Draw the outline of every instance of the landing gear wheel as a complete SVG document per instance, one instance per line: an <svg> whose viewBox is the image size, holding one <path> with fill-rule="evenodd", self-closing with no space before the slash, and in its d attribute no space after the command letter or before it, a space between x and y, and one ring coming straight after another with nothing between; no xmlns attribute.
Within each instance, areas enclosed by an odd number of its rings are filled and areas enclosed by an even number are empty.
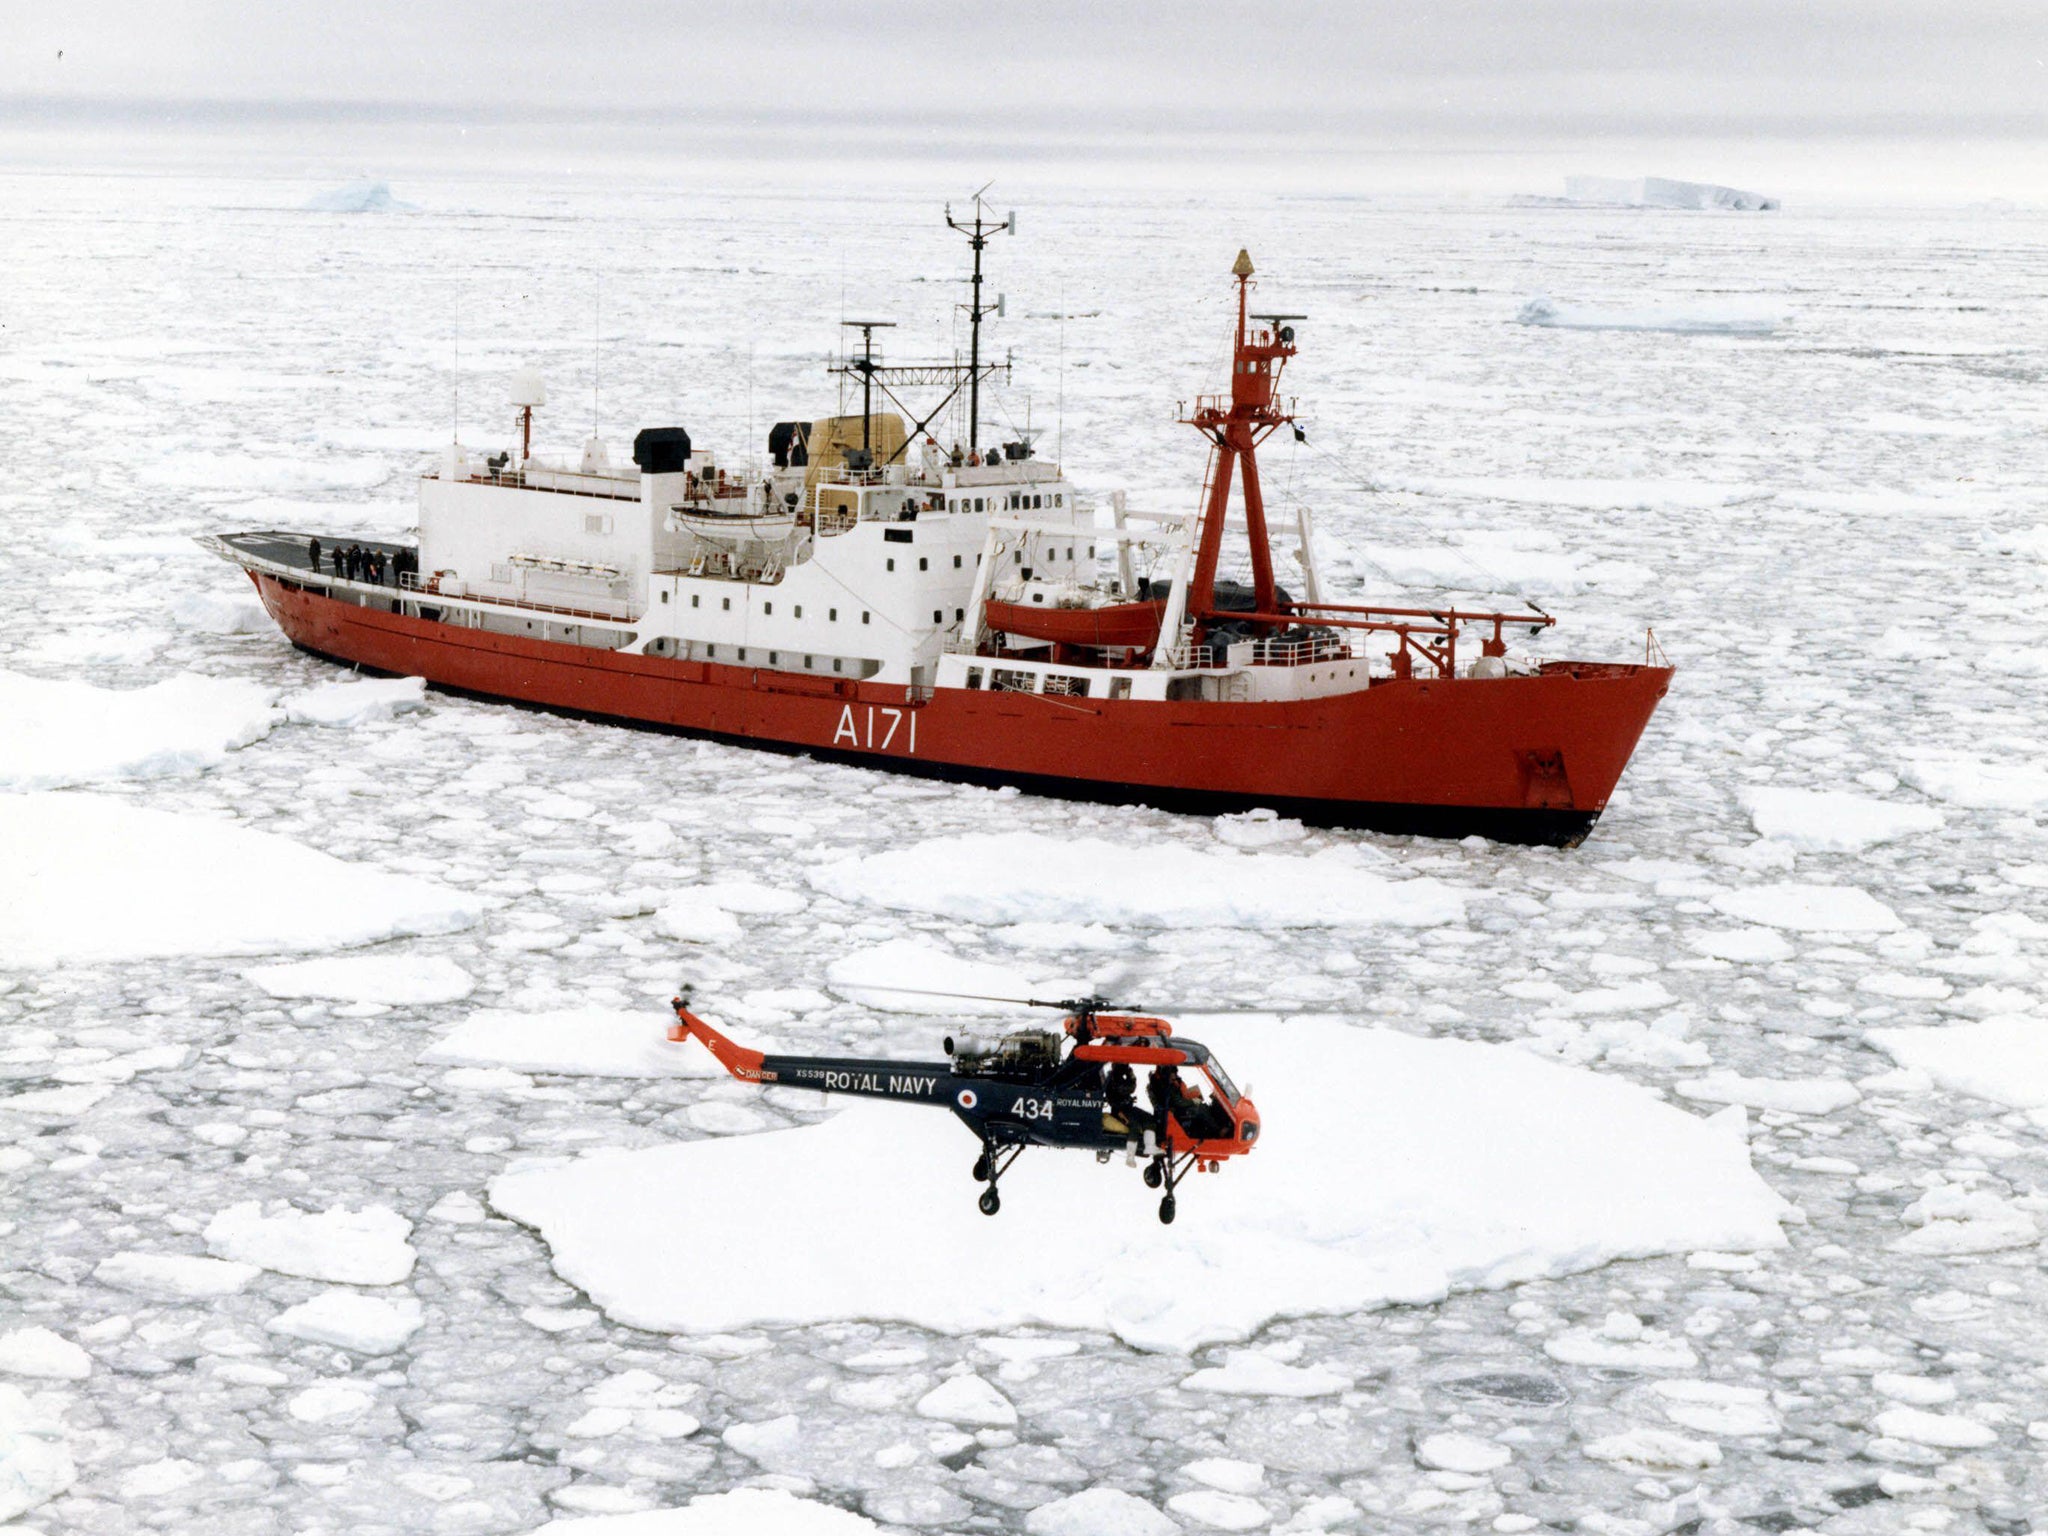
<svg viewBox="0 0 2048 1536"><path fill-rule="evenodd" d="M1148 1188L1159 1188L1163 1181L1163 1173L1160 1165L1157 1161L1147 1164L1143 1172L1143 1180Z"/></svg>
<svg viewBox="0 0 2048 1536"><path fill-rule="evenodd" d="M988 1180L990 1175L990 1166L987 1154L983 1153L975 1162L972 1169L972 1178L977 1182L984 1182Z"/></svg>
<svg viewBox="0 0 2048 1536"><path fill-rule="evenodd" d="M978 1201L978 1206L983 1215L994 1216L999 1212L1001 1202L997 1192L993 1187L982 1193ZM1162 1219L1171 1219L1163 1215Z"/></svg>
<svg viewBox="0 0 2048 1536"><path fill-rule="evenodd" d="M1174 1195L1168 1194L1162 1198L1159 1208L1159 1219L1162 1224L1172 1224L1176 1214L1176 1200Z"/></svg>

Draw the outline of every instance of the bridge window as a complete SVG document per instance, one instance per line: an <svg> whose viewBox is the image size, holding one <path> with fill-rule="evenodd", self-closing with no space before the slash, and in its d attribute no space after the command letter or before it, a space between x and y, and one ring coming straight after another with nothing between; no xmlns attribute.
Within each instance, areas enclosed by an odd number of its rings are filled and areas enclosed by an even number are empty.
<svg viewBox="0 0 2048 1536"><path fill-rule="evenodd" d="M729 596L721 599L722 611L730 611L731 605L731 600Z"/></svg>
<svg viewBox="0 0 2048 1536"><path fill-rule="evenodd" d="M888 572L895 572L895 559L893 557L886 559L886 568Z"/></svg>
<svg viewBox="0 0 2048 1536"><path fill-rule="evenodd" d="M956 608L955 615L955 622L964 622L964 609Z"/></svg>
<svg viewBox="0 0 2048 1536"><path fill-rule="evenodd" d="M921 572L928 570L928 557L920 557L918 563L918 568Z"/></svg>
<svg viewBox="0 0 2048 1536"><path fill-rule="evenodd" d="M837 616L837 612L836 608L828 608L828 622L836 622Z"/></svg>
<svg viewBox="0 0 2048 1536"><path fill-rule="evenodd" d="M670 595L667 590L663 590L660 594L660 601L665 605L669 603L670 599Z"/></svg>
<svg viewBox="0 0 2048 1536"><path fill-rule="evenodd" d="M833 671L837 673L842 671L842 658L834 658L832 664Z"/></svg>
<svg viewBox="0 0 2048 1536"><path fill-rule="evenodd" d="M958 554L952 556L954 569L960 569L962 566L962 557Z"/></svg>
<svg viewBox="0 0 2048 1536"><path fill-rule="evenodd" d="M693 593L690 598L690 606L694 609L700 607L700 595Z"/></svg>
<svg viewBox="0 0 2048 1536"><path fill-rule="evenodd" d="M978 690L982 688L984 679L983 669L977 668L969 668L966 675L966 688Z"/></svg>
<svg viewBox="0 0 2048 1536"><path fill-rule="evenodd" d="M864 625L870 623L870 613L867 611L863 611L861 617L861 621Z"/></svg>
<svg viewBox="0 0 2048 1536"><path fill-rule="evenodd" d="M1079 696L1086 697L1089 692L1089 680L1085 677L1063 674L1047 674L1044 679L1043 692L1048 695Z"/></svg>
<svg viewBox="0 0 2048 1536"><path fill-rule="evenodd" d="M779 665L779 653L772 649L768 654L768 658L771 665Z"/></svg>
<svg viewBox="0 0 2048 1536"><path fill-rule="evenodd" d="M794 606L794 618L801 619L803 615L803 609L801 603Z"/></svg>
<svg viewBox="0 0 2048 1536"><path fill-rule="evenodd" d="M942 610L934 610L934 621L935 625L943 624L943 614Z"/></svg>
<svg viewBox="0 0 2048 1536"><path fill-rule="evenodd" d="M772 601L763 603L763 611L764 615L772 615L773 609Z"/></svg>

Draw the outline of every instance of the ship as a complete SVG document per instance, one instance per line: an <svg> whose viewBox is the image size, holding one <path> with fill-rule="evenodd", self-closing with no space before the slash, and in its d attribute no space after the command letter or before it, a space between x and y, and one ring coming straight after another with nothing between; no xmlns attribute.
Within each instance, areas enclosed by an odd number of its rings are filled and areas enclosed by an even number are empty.
<svg viewBox="0 0 2048 1536"><path fill-rule="evenodd" d="M1252 311L1254 265L1243 251L1230 269L1235 311L1228 390L1183 401L1180 419L1206 442L1206 474L1189 507L1146 510L1083 496L1027 433L985 442L979 393L1010 365L983 359L984 252L993 234L1015 226L976 201L971 215L945 217L972 245L969 357L948 363L888 365L875 352L876 320L844 321L862 339L836 366L859 411L774 424L759 463L726 462L677 425L640 430L627 468L593 435L574 462L536 457L531 434L545 384L529 369L514 378L515 441L491 455L452 442L420 479L417 541L350 543L309 530L222 531L200 541L247 573L271 618L300 649L364 671L421 677L441 690L862 767L1045 794L1213 815L1262 808L1312 825L1574 847L1595 827L1674 673L1650 634L1642 661L1526 660L1509 643L1556 622L1546 610L1375 606L1327 599L1315 565L1310 512L1295 511L1292 592L1278 580L1257 453L1272 433L1299 424L1280 386L1304 316ZM934 422L965 404L966 438L941 447ZM927 385L944 394L922 417L902 400Z"/></svg>

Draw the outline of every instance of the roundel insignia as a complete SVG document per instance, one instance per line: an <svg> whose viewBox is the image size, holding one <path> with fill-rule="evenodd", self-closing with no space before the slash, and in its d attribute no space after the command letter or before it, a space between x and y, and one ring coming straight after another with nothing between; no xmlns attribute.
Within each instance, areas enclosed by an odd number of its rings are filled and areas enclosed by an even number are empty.
<svg viewBox="0 0 2048 1536"><path fill-rule="evenodd" d="M956 1103L963 1109L974 1109L978 1102L977 1096L972 1089L963 1089L957 1094Z"/></svg>

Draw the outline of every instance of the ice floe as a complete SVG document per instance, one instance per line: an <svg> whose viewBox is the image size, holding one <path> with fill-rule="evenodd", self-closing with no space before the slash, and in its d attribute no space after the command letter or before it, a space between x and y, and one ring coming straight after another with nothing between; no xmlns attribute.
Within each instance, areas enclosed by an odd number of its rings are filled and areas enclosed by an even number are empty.
<svg viewBox="0 0 2048 1536"><path fill-rule="evenodd" d="M698 1045L669 1041L664 1014L651 1009L625 1010L588 1007L527 1013L503 1010L479 1010L421 1053L424 1062L457 1066L508 1068L515 1071L578 1076L640 1078L724 1075L712 1057Z"/></svg>
<svg viewBox="0 0 2048 1536"><path fill-rule="evenodd" d="M1774 1110L1809 1116L1825 1115L1859 1101L1862 1095L1855 1085L1838 1078L1772 1079L1747 1077L1729 1072L1710 1072L1700 1077L1680 1082L1676 1090L1683 1096L1704 1102L1740 1105L1757 1110Z"/></svg>
<svg viewBox="0 0 2048 1536"><path fill-rule="evenodd" d="M1376 924L1420 928L1462 922L1467 893L1432 877L1394 878L1368 866L1359 846L1346 845L1305 857L1262 855L1258 882L1246 882L1242 856L1201 851L1176 843L1130 845L1093 838L1014 832L943 837L824 866L810 875L818 889L844 900L987 923L1074 921L1152 928L1199 926L1290 928Z"/></svg>
<svg viewBox="0 0 2048 1536"><path fill-rule="evenodd" d="M29 1326L0 1334L0 1374L54 1380L83 1380L92 1373L92 1358L83 1348L51 1330L40 1326Z"/></svg>
<svg viewBox="0 0 2048 1536"><path fill-rule="evenodd" d="M472 925L484 911L480 899L421 880L334 858L296 842L207 816L150 810L104 796L76 793L0 794L0 848L6 849L7 883L0 895L0 966L189 955L249 955L346 947L408 935L451 932Z"/></svg>
<svg viewBox="0 0 2048 1536"><path fill-rule="evenodd" d="M1183 1528L1153 1505L1132 1494L1106 1486L1090 1488L1036 1507L1024 1518L1027 1536L1175 1536Z"/></svg>
<svg viewBox="0 0 2048 1536"><path fill-rule="evenodd" d="M1712 907L1724 915L1773 928L1805 932L1876 933L1897 931L1905 926L1891 909L1859 887L1780 883L1726 891L1711 898Z"/></svg>
<svg viewBox="0 0 2048 1536"><path fill-rule="evenodd" d="M876 1536L883 1528L861 1515L773 1488L739 1488L725 1493L701 1496L678 1508L567 1517L550 1521L530 1531L527 1536Z"/></svg>
<svg viewBox="0 0 2048 1536"><path fill-rule="evenodd" d="M1331 1396L1350 1389L1352 1378L1320 1367L1301 1367L1277 1360L1262 1352L1246 1349L1230 1351L1224 1365L1200 1368L1182 1381L1183 1389L1224 1395L1305 1398Z"/></svg>
<svg viewBox="0 0 2048 1536"><path fill-rule="evenodd" d="M46 680L0 670L0 714L8 723L0 738L0 789L36 790L114 779L158 777L201 770L219 764L232 752L264 738L278 722L273 688L245 681L182 674L139 689L103 689L82 682Z"/></svg>
<svg viewBox="0 0 2048 1536"><path fill-rule="evenodd" d="M474 979L457 963L440 956L382 955L326 958L254 967L242 971L242 976L271 997L289 999L312 998L394 1005L424 1005L459 1001L474 991Z"/></svg>
<svg viewBox="0 0 2048 1536"><path fill-rule="evenodd" d="M1944 816L1931 807L1884 802L1837 791L1815 791L1758 786L1741 791L1741 800L1758 834L1809 852L1860 852L1882 843L1943 828Z"/></svg>
<svg viewBox="0 0 2048 1536"><path fill-rule="evenodd" d="M2012 1107L2030 1109L2048 1106L2048 1021L2033 1015L2009 1015L1944 1026L1904 1026L1868 1030L1868 1038L1904 1067L1922 1070L1939 1086Z"/></svg>
<svg viewBox="0 0 2048 1536"><path fill-rule="evenodd" d="M400 1348L424 1324L421 1303L409 1297L390 1300L349 1290L329 1290L284 1311L265 1325L270 1332L345 1349L368 1356L388 1355Z"/></svg>
<svg viewBox="0 0 2048 1536"><path fill-rule="evenodd" d="M34 1510L71 1487L78 1475L67 1446L60 1416L11 1385L0 1383L0 1521L8 1521Z"/></svg>
<svg viewBox="0 0 2048 1536"><path fill-rule="evenodd" d="M413 1224L388 1208L374 1206L355 1211L337 1207L316 1213L287 1208L266 1215L260 1202L234 1204L216 1214L206 1226L204 1236L210 1252L222 1259L310 1279L365 1285L390 1285L407 1279L417 1255L408 1242Z"/></svg>
<svg viewBox="0 0 2048 1536"><path fill-rule="evenodd" d="M2030 812L2048 808L2048 768L2033 760L1986 760L1956 756L1939 757L1927 756L1908 761L1899 771L1902 780L1932 797L1966 809Z"/></svg>
<svg viewBox="0 0 2048 1536"><path fill-rule="evenodd" d="M262 1273L256 1265L206 1257L122 1251L100 1262L93 1271L94 1279L115 1288L164 1299L193 1300L213 1298L238 1293Z"/></svg>
<svg viewBox="0 0 2048 1536"><path fill-rule="evenodd" d="M1188 1187L1174 1228L1153 1220L1154 1197L1128 1171L1071 1155L1034 1151L1006 1176L1003 1214L991 1221L975 1212L966 1170L974 1144L945 1113L860 1104L815 1127L590 1156L564 1165L512 1170L492 1181L492 1204L543 1232L559 1272L621 1322L679 1333L840 1319L896 1319L953 1332L1032 1325L1110 1330L1141 1346L1176 1349L1244 1336L1275 1315L1352 1310L1581 1269L1623 1255L1777 1246L1783 1204L1749 1168L1744 1143L1629 1084L1540 1061L1519 1050L1302 1020L1286 1031L1217 1022L1202 1031L1237 1072L1257 1078L1266 1133L1255 1156ZM829 1267L813 1262L821 1248L845 1257Z"/></svg>
<svg viewBox="0 0 2048 1536"><path fill-rule="evenodd" d="M390 719L400 714L425 708L425 682L422 677L381 679L349 679L326 683L286 696L280 703L288 719L294 723L340 728Z"/></svg>

